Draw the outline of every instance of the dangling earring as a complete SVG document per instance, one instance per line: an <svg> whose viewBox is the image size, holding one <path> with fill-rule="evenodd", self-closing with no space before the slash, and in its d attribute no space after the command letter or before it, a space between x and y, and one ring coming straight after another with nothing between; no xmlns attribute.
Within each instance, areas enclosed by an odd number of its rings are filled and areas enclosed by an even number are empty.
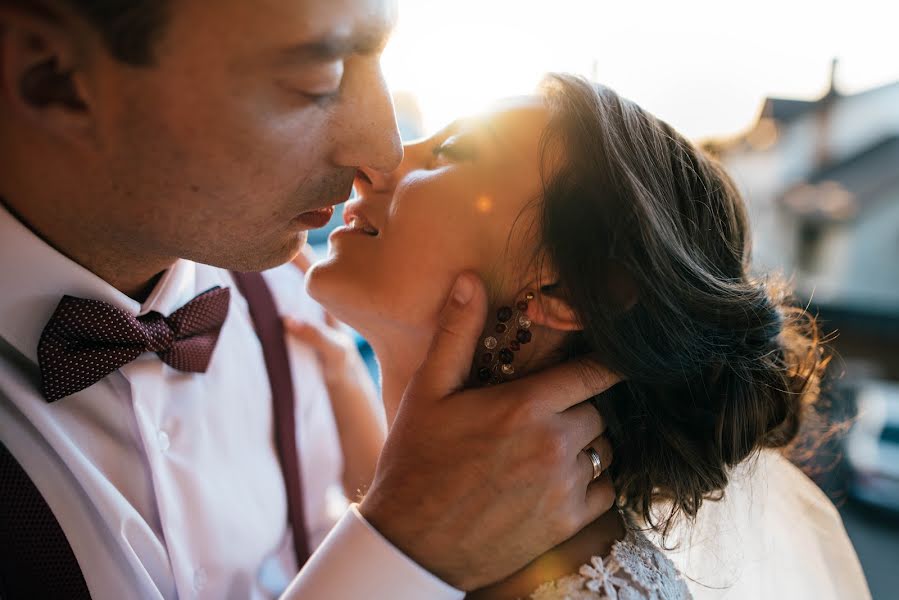
<svg viewBox="0 0 899 600"><path fill-rule="evenodd" d="M496 313L497 322L492 331L482 341L479 347L481 353L475 366L478 381L488 385L502 382L515 375L515 353L532 340L531 322L526 313L530 303L535 297L534 293L528 291L522 300L518 301L514 307L504 306L498 309Z"/></svg>

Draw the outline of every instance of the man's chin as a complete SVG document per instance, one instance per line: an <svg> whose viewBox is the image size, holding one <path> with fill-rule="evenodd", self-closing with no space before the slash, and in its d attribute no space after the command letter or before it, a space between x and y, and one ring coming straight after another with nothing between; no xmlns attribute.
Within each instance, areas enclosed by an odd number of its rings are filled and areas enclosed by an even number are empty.
<svg viewBox="0 0 899 600"><path fill-rule="evenodd" d="M297 233L292 239L292 241L286 244L282 252L277 252L272 257L271 264L262 270L276 267L291 261L295 259L307 242L308 236L308 232L304 230Z"/></svg>
<svg viewBox="0 0 899 600"><path fill-rule="evenodd" d="M275 247L261 248L249 248L238 257L222 262L226 264L211 263L224 268L244 272L262 272L280 266L293 260L299 253L307 241L307 235L306 231L295 232L288 238Z"/></svg>

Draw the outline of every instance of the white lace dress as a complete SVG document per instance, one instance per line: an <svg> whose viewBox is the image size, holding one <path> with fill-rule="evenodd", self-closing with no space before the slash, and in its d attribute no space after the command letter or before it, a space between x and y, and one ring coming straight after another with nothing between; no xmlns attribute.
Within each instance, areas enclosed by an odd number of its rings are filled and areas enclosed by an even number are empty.
<svg viewBox="0 0 899 600"><path fill-rule="evenodd" d="M583 565L577 573L544 584L531 594L531 600L688 600L692 597L678 570L661 550L640 533L630 530L625 538L615 543L607 558L593 557L589 564Z"/></svg>

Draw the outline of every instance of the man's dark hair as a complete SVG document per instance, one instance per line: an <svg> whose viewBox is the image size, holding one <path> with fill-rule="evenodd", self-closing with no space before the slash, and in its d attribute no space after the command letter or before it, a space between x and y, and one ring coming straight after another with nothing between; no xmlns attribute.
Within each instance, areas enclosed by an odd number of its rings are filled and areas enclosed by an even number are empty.
<svg viewBox="0 0 899 600"><path fill-rule="evenodd" d="M54 5L65 5L72 9L94 27L101 35L107 48L114 57L126 63L137 66L152 65L154 45L164 28L168 16L171 0L3 0L52 17Z"/></svg>

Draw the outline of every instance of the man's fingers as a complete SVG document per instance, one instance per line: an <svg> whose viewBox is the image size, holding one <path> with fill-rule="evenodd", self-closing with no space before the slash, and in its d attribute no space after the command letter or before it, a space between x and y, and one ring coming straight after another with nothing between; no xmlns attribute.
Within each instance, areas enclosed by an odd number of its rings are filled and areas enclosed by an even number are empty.
<svg viewBox="0 0 899 600"><path fill-rule="evenodd" d="M410 386L416 393L432 399L442 398L461 388L467 380L471 367L474 352L483 328L486 314L486 293L482 282L475 274L463 273L457 279L441 312L439 319L439 326L423 364L415 375Z"/></svg>
<svg viewBox="0 0 899 600"><path fill-rule="evenodd" d="M566 439L571 440L572 445L578 448L584 448L593 440L601 435L606 429L606 423L591 402L587 401L581 403L566 410L561 414L562 426L566 433Z"/></svg>
<svg viewBox="0 0 899 600"><path fill-rule="evenodd" d="M512 385L516 387L520 397L536 398L549 411L560 413L582 402L607 390L621 381L621 377L597 363L591 358L583 358L559 365L508 384L506 389L512 392Z"/></svg>
<svg viewBox="0 0 899 600"><path fill-rule="evenodd" d="M602 465L602 471L605 472L611 466L614 457L611 442L607 436L603 435L598 437L587 446L591 448L599 454Z"/></svg>
<svg viewBox="0 0 899 600"><path fill-rule="evenodd" d="M585 501L588 517L585 521L590 522L607 512L615 505L616 494L608 471L604 471L600 478L588 485Z"/></svg>
<svg viewBox="0 0 899 600"><path fill-rule="evenodd" d="M610 442L606 436L600 436L593 440L577 454L578 472L583 474L585 484L590 485L594 479L594 468L593 463L588 454L587 448L591 448L599 454L601 465L601 472L604 474L612 462L612 447Z"/></svg>

